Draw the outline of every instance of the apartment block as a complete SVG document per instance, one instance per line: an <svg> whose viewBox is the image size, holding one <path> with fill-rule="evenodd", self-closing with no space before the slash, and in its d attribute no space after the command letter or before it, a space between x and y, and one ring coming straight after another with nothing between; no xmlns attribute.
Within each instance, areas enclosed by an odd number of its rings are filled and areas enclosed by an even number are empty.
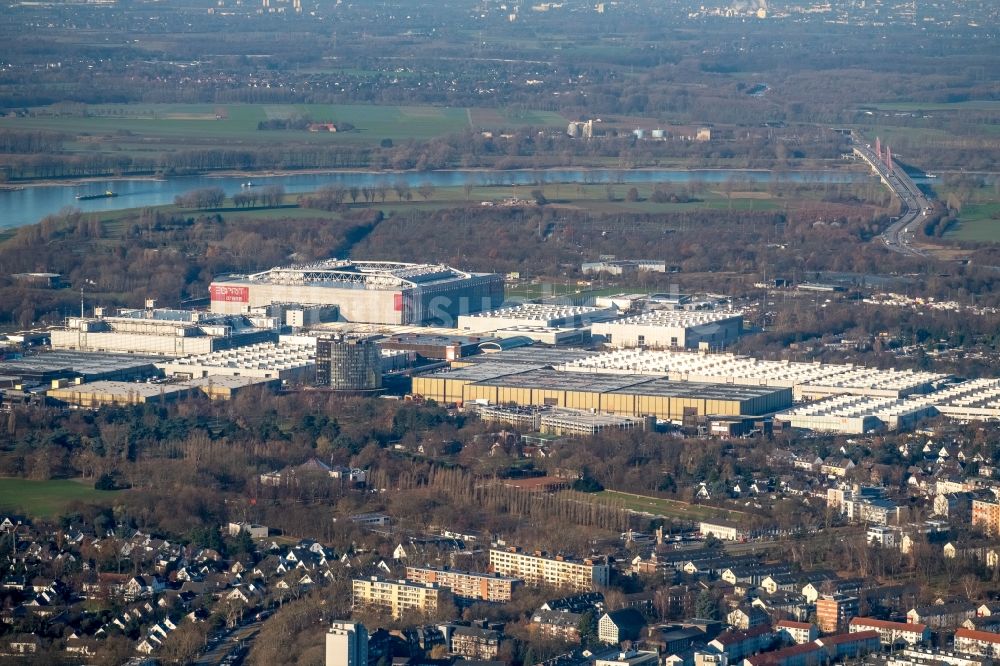
<svg viewBox="0 0 1000 666"><path fill-rule="evenodd" d="M390 580L377 576L372 577L352 580L353 600L354 607L370 607L388 610L396 620L408 612L427 614L435 613L443 602L445 591L438 583L424 583L407 580Z"/></svg>
<svg viewBox="0 0 1000 666"><path fill-rule="evenodd" d="M593 558L575 559L559 554L551 556L543 551L525 552L518 548L490 549L490 568L499 575L516 577L524 580L527 585L536 586L547 585L566 588L578 591L591 591L597 586L605 586L609 583L610 567L606 558Z"/></svg>
<svg viewBox="0 0 1000 666"><path fill-rule="evenodd" d="M972 630L963 627L956 631L954 637L954 644L955 650L962 653L993 658L1000 656L1000 634L988 632Z"/></svg>
<svg viewBox="0 0 1000 666"><path fill-rule="evenodd" d="M780 620L774 626L776 632L781 636L797 644L805 644L818 639L818 630L816 626L809 622L799 622L791 620Z"/></svg>
<svg viewBox="0 0 1000 666"><path fill-rule="evenodd" d="M831 595L823 595L815 601L817 622L820 631L826 633L833 633L847 630L849 621L859 614L859 598L842 594L833 594Z"/></svg>
<svg viewBox="0 0 1000 666"><path fill-rule="evenodd" d="M406 580L422 583L436 583L443 587L449 588L454 596L461 599L495 602L509 602L515 589L524 582L518 579L493 573L482 573L462 571L426 566L406 566Z"/></svg>
<svg viewBox="0 0 1000 666"><path fill-rule="evenodd" d="M498 656L502 634L498 631L474 627L456 626L451 635L450 652L473 660L494 660Z"/></svg>
<svg viewBox="0 0 1000 666"><path fill-rule="evenodd" d="M364 624L349 622L333 622L326 635L325 656L325 666L368 666L368 644L369 636Z"/></svg>
<svg viewBox="0 0 1000 666"><path fill-rule="evenodd" d="M899 643L905 643L910 646L929 642L931 635L929 628L923 624L915 624L896 622L864 617L856 617L850 620L849 631L855 633L873 630L878 632L882 645L893 646Z"/></svg>
<svg viewBox="0 0 1000 666"><path fill-rule="evenodd" d="M986 536L995 536L1000 535L1000 502L980 499L976 499L972 501L972 527L981 530Z"/></svg>

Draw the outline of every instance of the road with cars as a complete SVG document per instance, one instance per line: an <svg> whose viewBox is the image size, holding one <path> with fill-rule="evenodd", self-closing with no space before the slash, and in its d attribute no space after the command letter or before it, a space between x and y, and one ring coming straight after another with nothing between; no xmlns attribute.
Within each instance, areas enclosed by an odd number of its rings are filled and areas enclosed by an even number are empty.
<svg viewBox="0 0 1000 666"><path fill-rule="evenodd" d="M871 146L855 134L854 139L854 152L866 161L901 202L901 213L880 236L881 242L892 251L913 256L926 256L926 254L912 245L914 234L921 233L921 224L925 216L933 211L933 204L894 160L891 170L876 154Z"/></svg>
<svg viewBox="0 0 1000 666"><path fill-rule="evenodd" d="M216 635L210 639L206 650L192 663L198 666L239 666L249 650L250 645L262 626L264 619L255 617L251 621Z"/></svg>

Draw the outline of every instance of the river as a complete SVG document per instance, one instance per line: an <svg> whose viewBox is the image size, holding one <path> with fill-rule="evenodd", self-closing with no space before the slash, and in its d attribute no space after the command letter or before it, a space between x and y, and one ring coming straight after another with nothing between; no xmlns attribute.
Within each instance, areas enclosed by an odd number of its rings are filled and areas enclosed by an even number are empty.
<svg viewBox="0 0 1000 666"><path fill-rule="evenodd" d="M191 176L162 179L109 179L66 184L27 186L22 189L0 191L0 228L11 228L35 223L68 207L73 207L87 213L172 204L176 196L199 188L222 187L229 197L239 192L249 180L256 187L279 184L290 194L311 192L327 185L363 187L404 182L413 189L426 182L436 187L460 187L466 185L534 185L538 183L607 183L622 184L655 182L686 183L697 180L709 184L717 184L730 180L750 183L770 182L774 178L797 183L844 183L865 182L871 178L867 173L847 170L773 172L760 170L569 169L548 169L544 170L450 170L419 172L374 172L352 171L298 173L267 176ZM117 197L80 201L75 196L99 194L111 190Z"/></svg>

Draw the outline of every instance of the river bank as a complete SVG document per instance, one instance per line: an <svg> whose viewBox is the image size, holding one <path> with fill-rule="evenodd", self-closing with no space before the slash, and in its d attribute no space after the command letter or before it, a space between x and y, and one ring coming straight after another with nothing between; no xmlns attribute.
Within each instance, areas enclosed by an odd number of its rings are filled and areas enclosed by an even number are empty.
<svg viewBox="0 0 1000 666"><path fill-rule="evenodd" d="M0 227L11 228L33 223L67 208L77 209L85 213L112 211L172 204L177 197L198 189L221 188L228 198L245 190L248 180L256 186L281 186L288 195L309 193L328 187L358 189L406 187L414 191L423 186L468 188L497 186L530 187L545 183L622 185L648 183L670 183L699 189L704 186L723 186L739 190L744 183L848 184L865 182L870 178L866 171L841 167L818 170L706 169L650 168L631 169L571 168L500 170L478 169L415 171L316 170L259 172L236 171L218 172L199 176L92 178L70 181L55 179L47 183L37 182L20 190L0 191ZM107 192L112 190L117 196L78 200Z"/></svg>
<svg viewBox="0 0 1000 666"><path fill-rule="evenodd" d="M207 170L188 173L163 175L143 174L112 176L91 176L27 179L0 183L0 192L15 191L31 187L51 187L127 181L146 181L159 182L181 178L247 178L281 178L299 176L316 176L346 174L368 174L386 176L410 176L422 174L437 174L460 173L477 174L530 173L535 174L558 173L567 171L580 172L602 172L615 171L639 173L674 171L692 173L704 172L709 173L727 172L734 173L765 173L788 174L832 170L856 170L856 165L839 161L820 162L808 161L789 167L778 168L758 167L736 167L678 163L628 168L595 165L573 166L522 167L510 169L500 169L486 166L482 167L424 170L365 169L361 168L339 169L278 169L264 170L242 169Z"/></svg>

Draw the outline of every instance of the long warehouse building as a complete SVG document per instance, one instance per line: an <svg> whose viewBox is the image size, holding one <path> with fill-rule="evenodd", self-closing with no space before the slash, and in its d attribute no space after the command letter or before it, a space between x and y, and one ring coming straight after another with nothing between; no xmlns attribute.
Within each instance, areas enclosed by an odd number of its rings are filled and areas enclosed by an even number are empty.
<svg viewBox="0 0 1000 666"><path fill-rule="evenodd" d="M413 377L413 393L444 403L514 404L521 406L544 406L585 410L634 417L653 416L660 419L679 421L701 416L763 416L792 406L792 389L784 387L763 387L672 381L647 375L575 373L521 365L484 363L460 369Z"/></svg>
<svg viewBox="0 0 1000 666"><path fill-rule="evenodd" d="M276 268L250 275L230 276L213 281L210 290L212 312L235 314L248 312L252 308L278 303L338 305L342 319L347 321L397 325L416 324L437 321L452 327L460 315L493 309L502 303L504 295L502 275L487 273L472 273L441 265L377 261L360 261L331 259L313 264Z"/></svg>

